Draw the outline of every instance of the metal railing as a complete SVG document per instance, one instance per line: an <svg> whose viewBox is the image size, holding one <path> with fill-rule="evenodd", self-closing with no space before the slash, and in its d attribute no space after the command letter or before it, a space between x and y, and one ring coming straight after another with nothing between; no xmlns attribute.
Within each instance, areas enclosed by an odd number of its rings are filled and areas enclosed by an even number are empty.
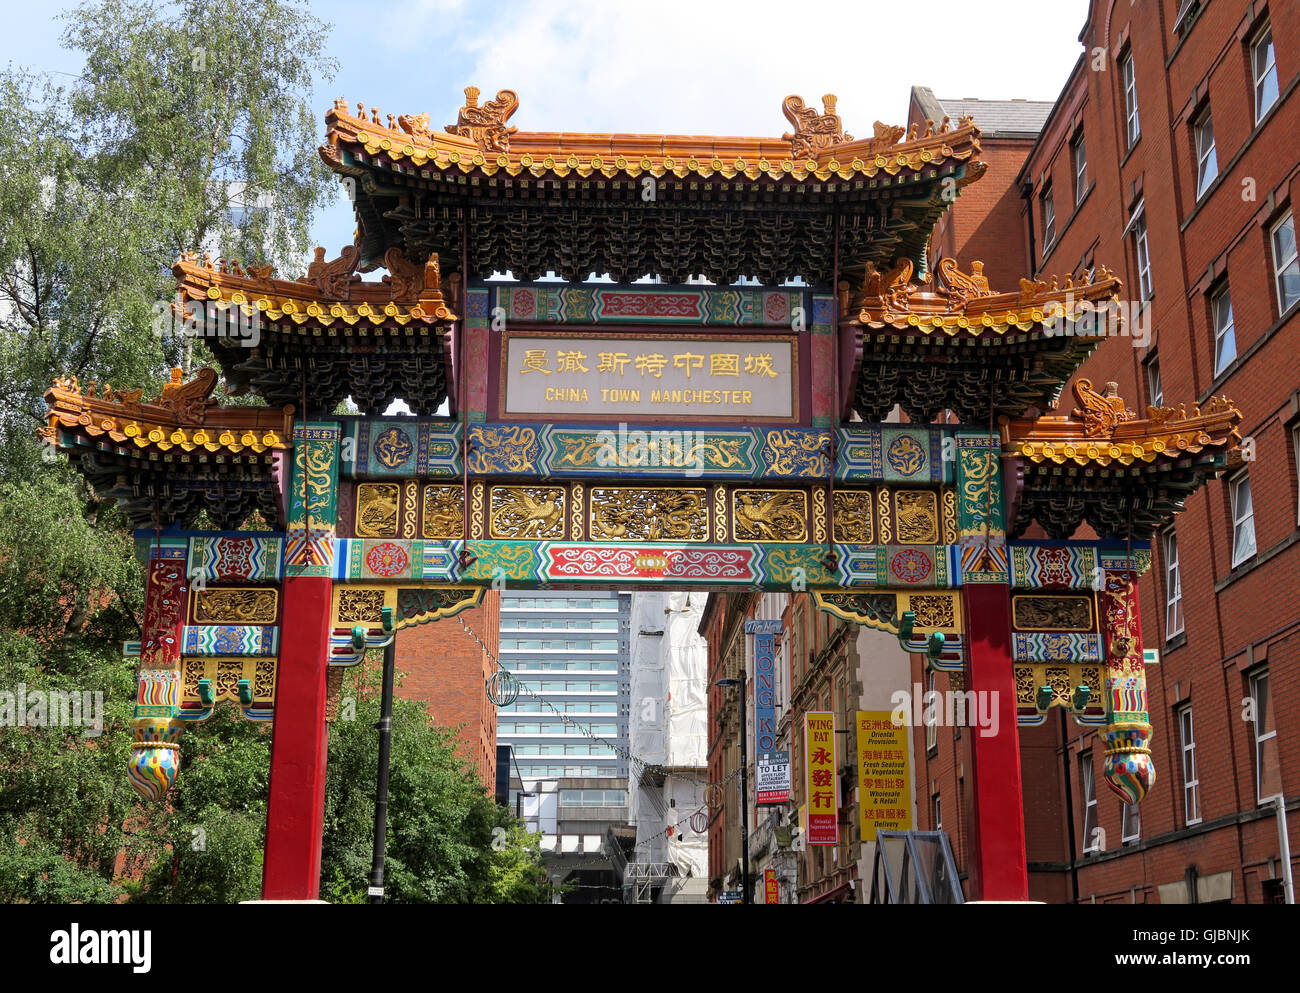
<svg viewBox="0 0 1300 993"><path fill-rule="evenodd" d="M962 904L964 897L948 837L944 831L912 831L906 832L878 831L869 902L873 904Z"/></svg>

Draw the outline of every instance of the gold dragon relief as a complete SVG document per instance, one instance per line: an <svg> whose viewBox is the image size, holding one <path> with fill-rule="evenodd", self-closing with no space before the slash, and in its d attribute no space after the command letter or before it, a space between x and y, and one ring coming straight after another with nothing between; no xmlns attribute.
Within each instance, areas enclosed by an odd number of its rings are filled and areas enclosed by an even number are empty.
<svg viewBox="0 0 1300 993"><path fill-rule="evenodd" d="M464 537L464 487L455 485L425 485L423 496L422 537L430 539L459 539Z"/></svg>
<svg viewBox="0 0 1300 993"><path fill-rule="evenodd" d="M865 544L873 544L873 515L874 495L872 490L836 489L833 496L833 540L838 543Z"/></svg>
<svg viewBox="0 0 1300 993"><path fill-rule="evenodd" d="M767 542L806 542L808 538L808 498L806 492L799 490L736 490L733 495L733 528L736 540Z"/></svg>
<svg viewBox="0 0 1300 993"><path fill-rule="evenodd" d="M535 539L563 539L565 530L564 509L564 489L560 487L518 486L492 486L490 501L489 535L494 539L522 538Z"/></svg>
<svg viewBox="0 0 1300 993"><path fill-rule="evenodd" d="M594 540L627 541L670 541L703 542L708 540L708 490L700 488L593 488L590 495L590 537Z"/></svg>
<svg viewBox="0 0 1300 993"><path fill-rule="evenodd" d="M275 624L277 619L278 590L269 588L214 588L195 591L194 608L194 623L199 624Z"/></svg>
<svg viewBox="0 0 1300 993"><path fill-rule="evenodd" d="M937 493L927 490L894 490L895 523L895 542L902 544L935 544L939 542L939 517Z"/></svg>
<svg viewBox="0 0 1300 993"><path fill-rule="evenodd" d="M357 485L357 499L355 521L355 532L358 537L397 537L398 525L400 501L400 486L396 483L362 483Z"/></svg>

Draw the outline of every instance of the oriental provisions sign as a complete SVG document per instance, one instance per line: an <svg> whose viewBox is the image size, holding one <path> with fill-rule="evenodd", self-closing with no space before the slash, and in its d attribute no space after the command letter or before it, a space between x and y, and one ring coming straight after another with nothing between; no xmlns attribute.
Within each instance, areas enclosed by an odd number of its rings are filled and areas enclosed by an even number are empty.
<svg viewBox="0 0 1300 993"><path fill-rule="evenodd" d="M499 381L499 417L542 415L552 420L642 418L679 421L696 419L741 420L793 423L799 420L798 344L793 334L625 335L530 332L504 332Z"/></svg>

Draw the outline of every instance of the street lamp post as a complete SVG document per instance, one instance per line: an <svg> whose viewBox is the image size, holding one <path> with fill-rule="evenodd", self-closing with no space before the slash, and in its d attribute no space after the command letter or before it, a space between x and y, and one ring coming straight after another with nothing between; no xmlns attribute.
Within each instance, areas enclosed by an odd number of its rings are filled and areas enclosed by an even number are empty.
<svg viewBox="0 0 1300 993"><path fill-rule="evenodd" d="M747 721L746 698L743 680L736 678L725 678L716 682L714 686L740 686L740 743L741 753L740 776L741 804L742 874L742 902L748 904L750 899L749 844L748 821L747 740Z"/></svg>

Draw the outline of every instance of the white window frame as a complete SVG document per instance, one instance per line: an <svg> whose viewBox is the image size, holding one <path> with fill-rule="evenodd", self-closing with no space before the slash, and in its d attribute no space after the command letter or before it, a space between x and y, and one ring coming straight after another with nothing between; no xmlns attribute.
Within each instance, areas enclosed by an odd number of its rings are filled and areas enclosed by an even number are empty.
<svg viewBox="0 0 1300 993"><path fill-rule="evenodd" d="M1097 816L1097 801L1095 785L1095 770L1091 750L1080 752L1079 761L1084 808L1083 813L1083 854L1091 854L1102 851L1100 842L1101 838Z"/></svg>
<svg viewBox="0 0 1300 993"><path fill-rule="evenodd" d="M1126 845L1139 843L1141 835L1141 828L1140 807L1135 804L1121 803L1121 842Z"/></svg>
<svg viewBox="0 0 1300 993"><path fill-rule="evenodd" d="M1086 135L1084 131L1080 128L1071 144L1075 183L1075 199L1076 205L1081 202L1088 188Z"/></svg>
<svg viewBox="0 0 1300 993"><path fill-rule="evenodd" d="M1127 149L1132 149L1140 137L1140 121L1136 94L1135 65L1131 48L1121 56L1120 62L1121 82L1123 88L1126 120Z"/></svg>
<svg viewBox="0 0 1300 993"><path fill-rule="evenodd" d="M1276 721L1272 731L1261 734L1259 730L1270 699L1269 688L1266 684L1264 695L1264 706L1261 708L1261 696L1258 685L1262 682L1268 684L1270 670L1266 668L1250 675L1250 691L1253 708L1253 730L1255 741L1255 770L1257 801L1259 805L1270 804L1277 794L1271 794L1266 797L1261 795L1262 786L1261 781L1263 762L1262 750L1265 743L1277 738Z"/></svg>
<svg viewBox="0 0 1300 993"><path fill-rule="evenodd" d="M1147 302L1153 297L1153 291L1148 234L1145 216L1144 204L1141 204L1135 214L1132 230L1134 241L1138 275L1138 285L1141 302Z"/></svg>
<svg viewBox="0 0 1300 993"><path fill-rule="evenodd" d="M1297 525L1300 526L1300 424L1292 429L1292 435L1293 449L1297 471Z"/></svg>
<svg viewBox="0 0 1300 993"><path fill-rule="evenodd" d="M1235 323L1229 287L1225 286L1211 297L1211 311L1215 334L1214 367L1216 376L1223 372L1237 356L1237 350L1235 338ZM1226 316L1223 312L1226 303Z"/></svg>
<svg viewBox="0 0 1300 993"><path fill-rule="evenodd" d="M1270 230L1270 248L1273 261L1274 279L1280 316L1286 313L1300 300L1300 293L1288 301L1285 294L1285 277L1290 274L1300 279L1300 245L1297 245L1293 211L1289 211L1286 215L1277 221ZM1289 254L1285 259L1280 257L1278 234L1284 227L1290 230L1292 247Z"/></svg>
<svg viewBox="0 0 1300 993"><path fill-rule="evenodd" d="M1249 472L1244 470L1230 480L1230 500L1232 519L1232 567L1235 568L1253 558L1257 553L1257 536L1255 530L1253 507L1253 496L1250 486ZM1250 541L1250 550L1239 555L1239 529L1249 527ZM1244 508L1240 506L1243 485L1248 506Z"/></svg>
<svg viewBox="0 0 1300 993"><path fill-rule="evenodd" d="M1162 534L1162 548L1165 570L1165 597L1166 601L1165 630L1166 641L1175 636L1183 633L1185 629L1185 621L1182 602L1180 565L1176 529L1170 528Z"/></svg>
<svg viewBox="0 0 1300 993"><path fill-rule="evenodd" d="M1147 363L1147 383L1151 406L1159 408L1163 406L1163 390L1160 372L1159 359L1155 358Z"/></svg>
<svg viewBox="0 0 1300 993"><path fill-rule="evenodd" d="M1199 776L1196 765L1196 747L1194 723L1192 708L1190 704L1175 709L1178 722L1183 783L1185 825L1189 826L1200 822L1202 818L1199 805Z"/></svg>
<svg viewBox="0 0 1300 993"><path fill-rule="evenodd" d="M1194 129L1194 141L1197 160L1197 199L1201 198L1218 175L1217 151L1215 141L1211 111L1208 107L1195 122Z"/></svg>
<svg viewBox="0 0 1300 993"><path fill-rule="evenodd" d="M1049 182L1040 193L1040 208L1043 226L1043 251L1045 255L1055 243L1057 237L1053 187Z"/></svg>
<svg viewBox="0 0 1300 993"><path fill-rule="evenodd" d="M1258 124L1264 116L1278 101L1280 95L1274 45L1271 28L1271 24L1267 24L1256 35L1250 46L1250 58L1255 110L1254 123ZM1267 44L1267 63L1261 71L1259 61L1260 47ZM1265 106L1264 102L1264 88L1269 82L1271 76L1271 98Z"/></svg>
<svg viewBox="0 0 1300 993"><path fill-rule="evenodd" d="M925 738L927 752L937 748L938 708L934 710L933 719L925 719ZM933 693L935 689L935 673L933 669L928 672L927 687L928 693ZM926 701L936 699L927 694ZM923 715L930 709L927 707L923 709Z"/></svg>

